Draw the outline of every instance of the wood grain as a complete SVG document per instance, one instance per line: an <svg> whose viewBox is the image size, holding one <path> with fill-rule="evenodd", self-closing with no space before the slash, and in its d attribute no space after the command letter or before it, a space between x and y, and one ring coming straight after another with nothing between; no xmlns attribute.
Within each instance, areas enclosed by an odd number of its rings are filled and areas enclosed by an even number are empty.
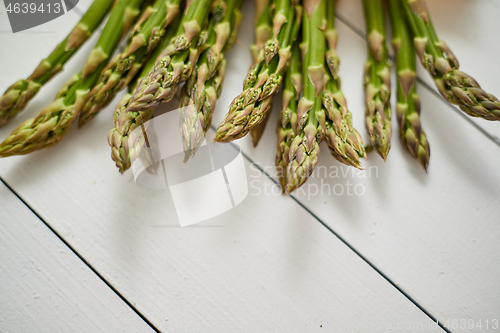
<svg viewBox="0 0 500 333"><path fill-rule="evenodd" d="M153 330L124 302L48 228L0 181L0 201L2 205L0 212L0 296L0 332L152 332Z"/></svg>

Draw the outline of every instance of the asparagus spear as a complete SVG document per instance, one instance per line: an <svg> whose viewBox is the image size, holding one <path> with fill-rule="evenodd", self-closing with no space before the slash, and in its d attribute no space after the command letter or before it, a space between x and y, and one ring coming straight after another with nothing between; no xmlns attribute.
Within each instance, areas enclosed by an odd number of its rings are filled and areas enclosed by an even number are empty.
<svg viewBox="0 0 500 333"><path fill-rule="evenodd" d="M102 21L112 5L114 0L94 0L94 1L78 23L71 32L52 52L46 59L42 60L33 73L26 79L21 79L8 88L6 92L0 98L0 127L17 115L36 94L42 86L46 83L55 75L62 70L64 65L76 52L79 48L92 34Z"/></svg>
<svg viewBox="0 0 500 333"><path fill-rule="evenodd" d="M236 35L241 21L241 13L239 12L240 0L223 0L225 11L218 22L216 16L210 18L210 22L209 35L204 47L208 49L203 52L194 70L193 74L186 83L187 88L185 92L188 98L181 98L180 107L185 107L181 127L186 161L193 156L203 141L205 135L211 124L212 117L216 101L220 95L225 72L226 60L222 53L228 50L235 38L230 39L231 34Z"/></svg>
<svg viewBox="0 0 500 333"><path fill-rule="evenodd" d="M273 57L279 48L279 40L278 42L275 35L273 39L273 33L270 8L274 4L264 0L256 0L255 33L255 41L250 48L252 55L252 67L262 60L262 55L267 56L267 60L271 58L265 48L269 48L269 40L274 39L270 42L276 44L272 45L272 48L274 50ZM249 130L252 140L253 146L256 147L262 136L271 112L266 112L263 117L262 121ZM272 108L271 99L266 99L265 102L269 111ZM280 17L278 14L275 18ZM281 18L285 17L282 14Z"/></svg>
<svg viewBox="0 0 500 333"><path fill-rule="evenodd" d="M368 60L365 65L365 72L364 79L366 111L365 122L372 146L385 161L390 149L390 142L392 133L391 120L391 109L390 102L391 90L390 66L388 60L388 53L385 39L384 16L382 0L363 0L363 4L366 24L368 51L369 50Z"/></svg>
<svg viewBox="0 0 500 333"><path fill-rule="evenodd" d="M104 71L101 76L98 83L92 90L89 95L88 100L84 108L79 117L79 126L81 127L96 116L98 112L109 104L120 90L126 87L142 67L144 63L154 51L164 33L164 30L178 14L181 0L157 0L153 7L147 11L149 16L142 24L136 26L125 50L120 54L116 55Z"/></svg>
<svg viewBox="0 0 500 333"><path fill-rule="evenodd" d="M300 46L303 53L303 96L299 101L297 109L297 128L289 149L289 160L286 170L286 182L285 193L289 194L304 183L310 175L318 161L320 151L319 144L323 138L322 128L318 115L323 113L321 97L324 89L326 41L323 31L326 27L326 7L327 0L304 0L303 27L302 32L303 40Z"/></svg>
<svg viewBox="0 0 500 333"><path fill-rule="evenodd" d="M25 121L0 145L0 157L27 154L37 150L50 147L58 143L65 135L83 107L89 93L122 37L131 26L139 13L139 8L144 0L120 0L113 9L100 38L90 55L82 71L70 80L60 91L55 101L43 109L36 118Z"/></svg>
<svg viewBox="0 0 500 333"><path fill-rule="evenodd" d="M410 31L404 17L404 13L399 0L388 0L389 5L393 38L392 43L396 56L397 82L397 100L396 113L399 126L400 138L403 145L410 154L419 161L420 165L427 171L430 155L430 149L425 132L421 129L420 114L420 99L416 91L416 66L415 51Z"/></svg>
<svg viewBox="0 0 500 333"><path fill-rule="evenodd" d="M131 97L127 105L128 111L135 112L152 108L160 103L170 101L175 94L179 85L184 82L189 77L199 55L198 44L204 44L204 38L199 39L201 30L205 25L211 6L212 0L194 0L188 4L187 12L184 14L176 36L172 39L171 43L163 52L158 59L154 67L150 72L147 77L141 80Z"/></svg>
<svg viewBox="0 0 500 333"><path fill-rule="evenodd" d="M300 70L300 51L298 42L293 43L290 65L285 75L283 87L282 100L282 109L279 116L277 128L277 152L275 161L280 182L284 193L286 188L286 171L289 161L289 156L290 146L295 136L295 132L297 129L297 105L302 86L301 82L302 78Z"/></svg>
<svg viewBox="0 0 500 333"><path fill-rule="evenodd" d="M278 52L280 47L280 40L278 40L278 36L282 28L285 23L289 22L289 13L291 9L292 3L291 1L283 0L275 0L274 3L273 29L273 35L271 39L267 41L264 47L264 59L267 65L271 61Z"/></svg>
<svg viewBox="0 0 500 333"><path fill-rule="evenodd" d="M145 140L144 134L140 137L136 138L132 138L135 128L146 125L144 124L151 119L153 115L153 108L146 109L141 111L131 111L127 109L128 103L131 97L130 93L123 97L117 105L114 113L113 120L116 126L108 133L108 142L112 151L111 156L122 174L129 169L132 163L140 154L140 150ZM167 30L165 36L161 39L160 44L143 67L135 80L137 85L142 79L147 77L148 74L154 66L158 58L163 51L171 42L172 37L174 36L182 16L178 15ZM135 89L135 86L130 89L132 93Z"/></svg>
<svg viewBox="0 0 500 333"><path fill-rule="evenodd" d="M251 129L262 121L271 108L271 98L279 89L283 74L289 64L291 53L291 47L300 27L300 21L302 9L294 0L275 0L275 14L273 20L273 37L267 41L257 57L256 63L250 70L244 83L244 91L234 99L223 121L218 127L215 140L219 142L228 142L245 136ZM265 10L262 16L268 15ZM263 25L269 24L263 20Z"/></svg>
<svg viewBox="0 0 500 333"><path fill-rule="evenodd" d="M254 24L255 28L254 35L254 43L249 47L252 55L252 69L261 61L266 44L273 36L272 28L271 7L273 4L268 0L255 0L256 10ZM265 120L250 131L254 145L255 147L262 133L257 133L265 127ZM251 69L245 80L256 80L255 76L257 73ZM264 117L266 120L268 117Z"/></svg>
<svg viewBox="0 0 500 333"><path fill-rule="evenodd" d="M470 116L477 117L492 121L496 120L500 120L500 101L494 96L484 91L476 81L469 75L459 70L459 64L457 59L446 44L438 38L426 7L425 1L421 0L400 0L409 24L414 36L414 42L417 54L422 64L427 70L433 78L438 89L442 96L449 102L459 106L461 110Z"/></svg>
<svg viewBox="0 0 500 333"><path fill-rule="evenodd" d="M327 43L326 60L327 67L326 76L328 80L323 95L324 116L320 112L320 117L327 144L333 157L342 163L362 169L359 159L366 156L362 140L360 135L352 125L352 115L347 106L346 100L340 88L340 78L338 77L339 59L336 52L337 34L335 27L335 13L336 1L331 5L327 6L327 23L325 33Z"/></svg>
<svg viewBox="0 0 500 333"><path fill-rule="evenodd" d="M340 89L340 85L339 78L335 79L327 72L326 76L328 80L326 84L322 99L325 115L319 113L319 118L325 135L324 138L328 146L333 157L342 163L359 169L363 169L359 159L366 156L365 150L361 136L352 124L352 114L347 108L346 100Z"/></svg>

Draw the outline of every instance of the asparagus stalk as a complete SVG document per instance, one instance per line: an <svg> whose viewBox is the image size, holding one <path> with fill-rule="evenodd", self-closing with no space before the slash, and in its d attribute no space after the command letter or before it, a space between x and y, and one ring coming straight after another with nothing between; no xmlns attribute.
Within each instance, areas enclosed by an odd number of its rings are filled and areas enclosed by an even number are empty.
<svg viewBox="0 0 500 333"><path fill-rule="evenodd" d="M4 125L11 119L17 115L36 94L42 86L63 69L64 64L74 55L79 48L92 34L102 21L108 12L114 1L115 0L94 0L94 1L78 23L71 32L52 52L48 57L41 61L33 73L26 79L21 79L8 88L6 92L0 98L0 126Z"/></svg>
<svg viewBox="0 0 500 333"><path fill-rule="evenodd" d="M267 15L270 15L269 8L270 0L256 0L256 13L254 22L254 26L257 27L255 34L255 42L250 47L252 55L253 60L252 65L253 66L258 62L258 58L261 51L264 50L267 41L273 37L273 33L270 24L266 18L264 24L260 25L259 21L263 16L264 11L268 9ZM269 118L269 112L264 118L261 123L256 126L250 130L250 134L252 138L253 147L257 147L258 143L262 136Z"/></svg>
<svg viewBox="0 0 500 333"><path fill-rule="evenodd" d="M253 68L257 69L258 63L262 61L266 44L273 36L272 25L271 8L273 5L270 0L255 0L256 10L254 24L255 28L254 35L254 43L249 47L252 55L252 66L250 71L245 80L244 86L245 88L247 80L256 80L257 71L252 71ZM257 132L265 127L265 120L262 125L257 125L257 128L250 131L251 133L254 146L256 146L260 136ZM266 120L268 117L264 117Z"/></svg>
<svg viewBox="0 0 500 333"><path fill-rule="evenodd" d="M250 70L245 80L243 92L234 99L222 123L218 127L215 140L219 142L229 142L244 136L255 126L263 120L271 107L271 98L279 89L283 74L289 64L291 53L291 46L298 33L302 9L294 0L275 0L275 14L273 18L273 37L265 43L264 47L256 58L256 63ZM266 9L262 16L268 15ZM268 24L263 20L264 27Z"/></svg>
<svg viewBox="0 0 500 333"><path fill-rule="evenodd" d="M181 131L185 155L185 162L192 158L203 142L206 133L210 126L216 101L220 95L226 67L226 60L223 59L218 69L213 77L203 83L201 90L200 96L196 97L191 97L192 92L187 89L183 92L179 107L185 108L182 116ZM196 84L202 80L197 80ZM201 109L198 108L200 104Z"/></svg>
<svg viewBox="0 0 500 333"><path fill-rule="evenodd" d="M352 114L347 108L346 100L340 89L340 85L339 78L335 79L327 72L328 80L326 84L322 99L325 115L318 118L323 124L324 138L333 157L342 163L359 169L363 169L359 158L366 157L365 150L361 136L353 126L352 121Z"/></svg>
<svg viewBox="0 0 500 333"><path fill-rule="evenodd" d="M286 180L285 193L289 194L304 183L312 172L318 161L320 151L319 144L323 138L322 127L317 116L323 113L321 97L325 87L325 61L326 43L325 36L323 32L326 27L326 7L327 0L304 0L303 28L302 32L303 40L300 46L303 53L303 95L298 104L297 111L297 128L289 149L289 160L286 170Z"/></svg>
<svg viewBox="0 0 500 333"><path fill-rule="evenodd" d="M101 76L98 83L92 90L89 95L88 100L84 108L79 117L79 126L81 127L96 116L98 112L108 105L114 98L119 91L126 87L139 71L158 45L165 29L179 13L179 7L182 0L157 0L153 7L145 12L149 15L147 19L143 17L144 22L140 25L136 25L132 35L126 48L121 54L116 55L104 71Z"/></svg>
<svg viewBox="0 0 500 333"><path fill-rule="evenodd" d="M250 48L252 56L252 67L256 65L259 61L259 56L264 49L265 45L268 40L272 38L272 25L271 8L272 4L270 0L255 0L256 8L255 18L254 23L255 28L254 35L254 44L251 45Z"/></svg>
<svg viewBox="0 0 500 333"><path fill-rule="evenodd" d="M278 40L278 36L282 28L285 23L289 22L289 13L291 9L292 2L285 0L275 0L274 3L273 29L273 35L271 39L267 41L264 47L264 59L267 64L277 55L280 47L280 41Z"/></svg>
<svg viewBox="0 0 500 333"><path fill-rule="evenodd" d="M277 127L277 152L275 161L280 183L284 192L286 188L286 169L289 163L289 155L291 143L294 139L297 128L297 105L302 86L302 76L300 70L300 51L298 42L293 43L290 65L285 75L283 87L282 100L282 108L279 117Z"/></svg>
<svg viewBox="0 0 500 333"><path fill-rule="evenodd" d="M146 78L142 78L127 104L128 111L135 112L153 108L160 103L170 101L175 94L179 85L184 82L189 77L199 55L199 44L205 43L206 35L200 34L207 20L211 7L212 0L194 0L188 4L187 11L183 16L177 34L172 40L170 44L163 52L157 60L155 65Z"/></svg>
<svg viewBox="0 0 500 333"><path fill-rule="evenodd" d="M132 163L140 154L140 150L145 141L144 133L139 138L132 137L135 129L142 126L145 127L147 122L153 117L153 108L146 109L141 111L129 111L127 107L131 97L131 92L123 97L117 105L114 114L113 119L115 126L108 134L108 142L112 151L111 156L122 174L129 169ZM159 45L134 80L138 85L141 80L145 78L155 65L156 61L165 48L171 43L172 38L175 34L182 17L178 15L171 24L166 33L161 40ZM136 87L129 88L132 93Z"/></svg>
<svg viewBox="0 0 500 333"><path fill-rule="evenodd" d="M60 91L55 101L43 109L36 118L25 121L0 145L0 157L27 154L37 150L50 147L58 143L63 138L82 109L86 101L89 92L95 84L120 40L131 26L140 12L139 8L144 0L120 0L113 9L101 35L95 47L91 53L82 71L70 80Z"/></svg>
<svg viewBox="0 0 500 333"><path fill-rule="evenodd" d="M180 108L184 108L183 118L181 126L186 161L193 156L202 143L206 133L210 127L213 113L217 99L220 95L225 72L226 61L222 52L227 50L233 45L228 45L236 39L230 39L231 34L235 35L238 31L241 20L241 13L239 12L240 0L223 0L225 11L218 22L218 18L214 16L210 19L210 26L208 39L204 47L208 49L203 53L194 69L193 74L186 83L187 88L185 92L188 98L181 98Z"/></svg>
<svg viewBox="0 0 500 333"><path fill-rule="evenodd" d="M409 24L414 36L414 42L417 54L422 64L427 70L433 78L438 89L441 94L447 101L460 107L462 111L472 117L479 117L491 121L500 120L500 101L494 96L483 90L474 78L459 70L459 64L457 59L446 44L441 40L438 37L431 21L430 15L423 0L400 0Z"/></svg>
<svg viewBox="0 0 500 333"><path fill-rule="evenodd" d="M420 99L416 91L416 66L415 51L411 34L406 21L404 17L404 13L399 0L388 0L389 5L393 38L392 42L396 57L397 81L397 101L396 112L399 128L400 140L404 147L413 157L417 159L422 167L427 171L430 155L430 149L425 132L421 129L420 114Z"/></svg>
<svg viewBox="0 0 500 333"><path fill-rule="evenodd" d="M324 110L324 117L321 113L320 117L327 144L333 157L342 163L362 169L359 158L365 157L365 152L362 139L360 135L352 125L352 115L347 106L346 100L340 88L341 84L338 74L339 64L339 59L336 52L337 34L335 27L335 13L336 1L331 5L327 6L327 23L325 33L327 43L326 60L327 67L326 76L328 80L322 97Z"/></svg>
<svg viewBox="0 0 500 333"><path fill-rule="evenodd" d="M147 172L151 174L157 174L158 170L158 164L155 160L155 156L158 156L159 151L158 142L153 138L157 137L156 131L146 123L145 124L141 123L141 131L138 139L141 141L142 149L139 151L137 158L140 159L143 164L146 168ZM131 93L136 86L140 77L140 73L131 80L128 86L128 93ZM163 36L160 41L160 47L164 40ZM148 129L146 134L146 128ZM160 55L158 53L156 56ZM145 147L147 149L143 149Z"/></svg>
<svg viewBox="0 0 500 333"><path fill-rule="evenodd" d="M382 0L363 0L363 4L366 24L368 51L368 60L365 65L364 85L365 89L365 101L366 109L365 122L372 146L385 161L390 149L390 142L392 133L391 120L391 108L390 104L391 88L390 68L386 43L384 23L384 16Z"/></svg>

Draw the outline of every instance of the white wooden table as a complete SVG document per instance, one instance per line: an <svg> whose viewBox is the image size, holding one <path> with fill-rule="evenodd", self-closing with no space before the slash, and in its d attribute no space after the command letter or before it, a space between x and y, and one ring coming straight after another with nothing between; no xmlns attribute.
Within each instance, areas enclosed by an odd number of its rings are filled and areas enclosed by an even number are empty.
<svg viewBox="0 0 500 333"><path fill-rule="evenodd" d="M377 168L377 173L366 179L350 173L345 177L314 177L307 182L319 186L351 183L365 188L363 195L310 196L299 193L291 197L267 193L251 193L237 208L193 227L180 228L176 222L176 213L167 191L146 190L135 186L130 172L121 177L111 160L106 137L112 123L112 105L83 130L73 129L64 141L54 149L0 160L0 332L151 332L410 332L433 331L470 332L500 332L500 178L497 173L500 162L500 123L468 119L439 97L425 71L419 70L423 125L430 141L432 154L428 175L402 149L395 134L392 150L386 163L372 154L364 166ZM500 19L500 2L492 0L429 0L436 28L460 59L463 70L474 75L486 90L500 96ZM65 34L91 1L81 0L76 9L52 22L14 35L10 31L4 7L0 5L0 90L4 90L18 78L26 76ZM355 125L366 139L363 123L362 69L365 58L364 27L360 1L341 0L338 9L339 48L343 89L354 117ZM238 92L251 59L247 48L252 39L252 2L244 3L245 19L239 36L240 42L229 54L226 80L213 122L218 125L232 99ZM248 137L237 142L246 156L245 165L261 188L274 188L275 118L271 119L258 150L252 148ZM59 86L77 71L93 45L93 38L14 122L0 129L1 139L51 101ZM335 166L342 172L351 171L333 160L324 146L319 166ZM253 163L267 173L256 172Z"/></svg>

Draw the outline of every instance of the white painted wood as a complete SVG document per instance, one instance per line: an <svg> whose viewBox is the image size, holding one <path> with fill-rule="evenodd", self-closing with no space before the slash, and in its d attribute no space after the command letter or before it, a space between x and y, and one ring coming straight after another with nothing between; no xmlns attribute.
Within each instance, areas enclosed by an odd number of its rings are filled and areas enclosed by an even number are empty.
<svg viewBox="0 0 500 333"><path fill-rule="evenodd" d="M428 331L429 319L334 236L289 198L278 196L250 196L236 209L193 228L180 228L168 197L162 192L143 190L119 176L107 161L107 149L94 134L87 131L81 139L94 149L84 149L75 155L70 151L75 146L47 152L46 159L33 161L30 168L20 159L2 160L0 172L38 212L94 267L161 330L169 332L289 332L320 331L321 327L333 330L343 326L358 325L361 332L387 332L383 327L373 329L363 326L365 322L372 325L413 323ZM261 175L255 178L261 186L273 186L268 179ZM33 178L35 172L45 176ZM417 328L408 331L421 332Z"/></svg>
<svg viewBox="0 0 500 333"><path fill-rule="evenodd" d="M194 228L179 228L168 193L141 189L131 183L131 175L120 176L110 160L106 137L110 124L111 108L84 130L71 132L58 148L27 156L0 160L0 175L59 233L94 267L161 330L171 332L285 332L321 331L325 329L370 332L387 332L387 325L416 325L408 331L429 331L430 319L289 197L250 195L238 208ZM253 175L260 185L268 187L272 185L264 175ZM238 47L231 57L247 56L247 47ZM2 82L13 79L15 73L7 71L8 77L1 78ZM15 125L9 125L0 131L4 135ZM227 97L221 105L227 108Z"/></svg>
<svg viewBox="0 0 500 333"><path fill-rule="evenodd" d="M428 0L427 2L438 36L444 40L459 59L461 70L473 76L485 90L500 98L500 87L497 79L500 74L500 68L497 55L500 51L498 31L500 31L500 22L497 18L500 12L500 2L493 0L444 0L434 1ZM340 0L338 4L338 14L357 30L364 34L365 28L362 9L362 1ZM493 135L500 141L500 123L477 119L472 120ZM429 75L422 67L418 65L418 76L434 88L434 83ZM442 111L447 112L446 107L442 107ZM426 89L421 86L420 91ZM343 35L338 37L342 39Z"/></svg>
<svg viewBox="0 0 500 333"><path fill-rule="evenodd" d="M0 181L0 282L0 332L149 332L154 331L97 276Z"/></svg>
<svg viewBox="0 0 500 333"><path fill-rule="evenodd" d="M131 175L119 176L109 158L106 136L111 124L112 106L85 129L71 132L57 148L27 156L0 160L0 174L81 254L160 329L170 331L293 331L315 330L363 320L373 323L422 322L425 327L430 322L420 311L289 198L271 195L250 196L236 209L206 223L222 226L184 229L175 228L175 213L166 193L139 189L131 182ZM498 215L498 183L494 171L498 161L497 148L439 100L421 89L424 105L423 121L429 137L433 154L428 177L408 157L395 140L388 163L383 165L376 156L371 156L368 165L379 166L379 178L366 180L349 179L367 185L364 197L344 197L298 198L439 319L487 319L498 313L498 268L494 254L498 247L494 240L498 235L494 217ZM366 51L362 40L339 22L342 84L358 129L364 134L360 77ZM238 93L250 60L247 48L251 39L251 19L247 16L240 37L242 44L231 52L225 87L213 123L218 124L232 98ZM12 64L28 60L33 67L39 59L27 52L49 45L23 43L34 39L20 35L13 41L2 36L3 45L23 50L22 56L7 55L10 62L0 62L0 86L5 87L20 76ZM274 119L258 150L251 150L248 139L240 140L243 150L263 166L272 166L274 162ZM51 99L49 92L38 97L18 121L33 113ZM323 151L321 166L339 165ZM360 327L360 332L387 332L386 328ZM264 189L270 183L260 174L256 179ZM16 126L11 124L0 130L2 138ZM75 71L79 64L77 60L68 63L68 72ZM324 179L330 186L345 179ZM55 92L58 85L54 81L48 91ZM245 13L252 12L251 4L245 4ZM480 219L480 227L467 219Z"/></svg>
<svg viewBox="0 0 500 333"><path fill-rule="evenodd" d="M496 254L500 250L498 217L500 213L500 178L495 174L500 161L499 148L446 106L445 102L419 86L422 102L422 121L431 145L431 160L428 174L405 152L398 141L395 121L393 125L395 130L392 150L386 163L372 153L364 166L378 168L378 176L371 179L359 179L355 176L333 178L317 177L308 181L312 193L323 185L340 191L340 184L347 192L348 183L363 185L367 192L362 196L313 195L309 200L307 194L297 195L298 199L343 237L441 321L471 319L476 322L497 319L500 312L500 271ZM354 116L354 123L365 139L363 93L360 81L365 54L364 41L339 21L339 53L341 60L340 74L342 79L342 87ZM252 159L274 172L275 140L274 130L276 121L273 117L258 149L253 149L249 137L238 142ZM326 146L322 145L322 151L319 166L326 168L332 166L346 172L352 169L343 166L330 157ZM233 62L227 73L234 76L231 82L246 71ZM232 97L225 89L220 104L229 103ZM216 124L223 118L223 112L218 112L213 120Z"/></svg>

